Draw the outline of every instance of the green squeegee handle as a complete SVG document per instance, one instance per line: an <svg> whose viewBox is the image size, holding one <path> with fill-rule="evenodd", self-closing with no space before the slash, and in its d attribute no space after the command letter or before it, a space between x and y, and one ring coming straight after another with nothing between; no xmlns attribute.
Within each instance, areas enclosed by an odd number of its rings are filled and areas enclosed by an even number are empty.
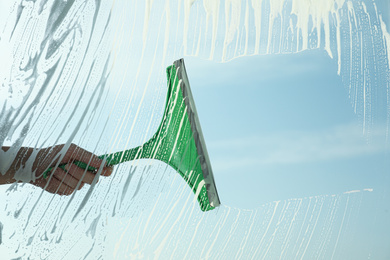
<svg viewBox="0 0 390 260"><path fill-rule="evenodd" d="M79 167L85 170L86 169L88 168L88 171L96 171L97 169L91 166L89 166L85 163L80 161L75 161L72 163ZM43 173L43 178L46 179L51 171L52 171L54 167L52 167L48 169ZM66 166L66 162L65 164L59 164L61 165L57 166L65 171L66 171L65 166Z"/></svg>
<svg viewBox="0 0 390 260"><path fill-rule="evenodd" d="M106 159L106 166L112 166L125 162L133 160L138 156L141 149L141 147L140 146L135 148L124 151L118 152L112 154L99 156L98 158L102 159ZM82 169L86 169L89 171L96 171L97 169L91 166L88 166L88 164L80 161L75 160L77 161L73 161L73 165L74 164ZM49 167L43 174L43 178L46 179L49 175L49 173L55 168L53 167ZM58 167L66 171L65 167L66 163L62 164L61 163Z"/></svg>

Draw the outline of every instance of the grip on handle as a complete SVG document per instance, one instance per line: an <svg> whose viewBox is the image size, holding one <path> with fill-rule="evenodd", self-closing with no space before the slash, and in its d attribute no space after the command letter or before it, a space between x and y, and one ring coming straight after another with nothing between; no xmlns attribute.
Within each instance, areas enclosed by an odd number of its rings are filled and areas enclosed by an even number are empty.
<svg viewBox="0 0 390 260"><path fill-rule="evenodd" d="M95 167L89 166L85 163L80 161L75 161L72 163L79 167L83 169L87 169L87 165L88 167L88 171L95 171L96 169ZM54 167L49 167L43 174L43 178L46 179L51 171L52 171ZM66 164L60 164L59 167L65 171L66 171L65 166L68 164L64 163Z"/></svg>

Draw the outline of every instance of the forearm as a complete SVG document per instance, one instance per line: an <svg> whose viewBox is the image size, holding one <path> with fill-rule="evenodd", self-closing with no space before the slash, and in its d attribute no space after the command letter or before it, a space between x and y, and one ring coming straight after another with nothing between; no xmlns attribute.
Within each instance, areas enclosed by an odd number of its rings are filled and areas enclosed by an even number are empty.
<svg viewBox="0 0 390 260"><path fill-rule="evenodd" d="M14 178L16 171L17 171L25 167L25 164L29 157L31 156L32 152L32 148L24 147L23 147L19 149L19 150L14 158L14 159L7 171L5 173L1 172L0 175L0 186L1 184L5 184L14 183L16 180ZM1 149L5 152L6 152L11 148L9 147L2 147Z"/></svg>
<svg viewBox="0 0 390 260"><path fill-rule="evenodd" d="M1 172L0 177L0 185L5 184L7 184L15 182L16 181L12 178L14 177L7 174L2 174Z"/></svg>

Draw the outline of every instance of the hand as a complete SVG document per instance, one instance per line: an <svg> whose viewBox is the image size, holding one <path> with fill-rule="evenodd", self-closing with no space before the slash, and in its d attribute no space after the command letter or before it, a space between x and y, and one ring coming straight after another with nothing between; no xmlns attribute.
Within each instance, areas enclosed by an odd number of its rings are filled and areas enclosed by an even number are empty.
<svg viewBox="0 0 390 260"><path fill-rule="evenodd" d="M98 173L104 176L110 176L114 168L102 165L103 161L95 155L73 144L68 147L64 145L59 145L39 150L33 164L32 171L35 173L36 179L29 182L51 193L62 195L70 195L76 190L80 190L86 183L91 184L97 176ZM79 161L88 164L96 169L96 171L87 171L73 164L74 161ZM33 152L33 148L22 148L18 153L24 154L23 158L29 158ZM13 165L12 169L17 169L24 166L26 162L16 162L16 165ZM53 168L46 178L43 178L43 173L49 168ZM55 166L65 164L65 170Z"/></svg>

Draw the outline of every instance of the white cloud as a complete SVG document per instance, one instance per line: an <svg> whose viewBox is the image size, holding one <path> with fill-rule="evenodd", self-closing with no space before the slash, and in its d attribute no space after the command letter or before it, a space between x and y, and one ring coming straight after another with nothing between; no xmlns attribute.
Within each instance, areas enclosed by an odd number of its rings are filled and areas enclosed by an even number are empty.
<svg viewBox="0 0 390 260"><path fill-rule="evenodd" d="M385 139L385 129L379 127L371 132L370 136L363 136L361 129L355 125L342 125L317 132L293 132L277 133L265 136L261 135L239 138L231 140L226 140L209 143L209 149L216 158L211 158L215 169L222 170L252 166L256 166L278 164L293 164L315 162L337 160L372 154L386 150Z"/></svg>

